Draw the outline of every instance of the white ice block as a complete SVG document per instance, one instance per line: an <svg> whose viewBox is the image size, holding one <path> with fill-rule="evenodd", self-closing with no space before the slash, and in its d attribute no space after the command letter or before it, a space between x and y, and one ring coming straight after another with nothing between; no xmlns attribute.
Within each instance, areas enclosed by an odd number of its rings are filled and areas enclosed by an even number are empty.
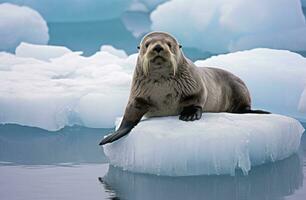
<svg viewBox="0 0 306 200"><path fill-rule="evenodd" d="M127 136L110 144L104 145L104 151L109 160L112 165L121 167L125 170L136 172L172 176L208 175L213 174L234 174L236 169L241 169L245 175L254 166L283 159L291 155L297 151L300 143L300 139L304 130L301 124L296 120L292 118L280 115L272 114L240 114L218 113L205 113L200 120L192 122L181 121L176 117L153 118L141 121Z"/></svg>

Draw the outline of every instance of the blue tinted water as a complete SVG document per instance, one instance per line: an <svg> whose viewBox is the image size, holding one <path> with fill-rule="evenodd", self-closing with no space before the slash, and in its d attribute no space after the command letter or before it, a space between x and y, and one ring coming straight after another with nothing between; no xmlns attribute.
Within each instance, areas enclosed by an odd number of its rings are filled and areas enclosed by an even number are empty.
<svg viewBox="0 0 306 200"><path fill-rule="evenodd" d="M119 199L143 200L154 199L208 199L225 200L266 199L304 199L306 195L306 190L304 174L306 170L306 135L303 135L299 153L281 161L256 167L251 170L248 176L244 176L238 173L234 176L205 176L183 177L168 177L130 173L108 165L107 160L101 148L97 145L100 139L112 129L93 129L81 127L68 127L56 132L51 132L36 128L32 128L15 125L0 125L0 193L1 199L9 200L30 199Z"/></svg>

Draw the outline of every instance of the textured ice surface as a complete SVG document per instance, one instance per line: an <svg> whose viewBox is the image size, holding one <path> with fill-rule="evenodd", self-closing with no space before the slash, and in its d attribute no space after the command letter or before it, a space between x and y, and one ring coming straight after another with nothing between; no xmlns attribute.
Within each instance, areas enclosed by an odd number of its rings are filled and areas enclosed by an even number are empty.
<svg viewBox="0 0 306 200"><path fill-rule="evenodd" d="M14 51L17 46L22 42L28 42L38 44L45 44L49 41L48 28L46 22L38 12L28 7L24 6L19 6L7 3L2 3L4 4L0 4L0 51Z"/></svg>
<svg viewBox="0 0 306 200"><path fill-rule="evenodd" d="M295 50L306 50L306 27L305 18L303 14L300 0L216 0L196 0L191 3L184 0L173 0L158 6L151 14L152 26L152 30L161 30L170 32L176 36L181 42L183 46L196 47L205 51L216 52L223 52L240 50L260 47Z"/></svg>
<svg viewBox="0 0 306 200"><path fill-rule="evenodd" d="M121 116L128 97L131 76L136 60L136 55L127 56L124 52L110 47L102 47L101 50L91 57L84 57L75 52L66 51L60 48L41 46L26 46L22 45L18 48L17 55L23 54L31 55L33 58L20 57L9 53L0 52L0 121L2 123L13 123L30 126L38 127L49 130L57 130L67 125L72 125L76 124L89 127L112 127L116 117ZM46 60L43 54L45 48L49 49L49 56L56 55L62 55L59 57L53 58Z"/></svg>
<svg viewBox="0 0 306 200"><path fill-rule="evenodd" d="M112 128L116 117L122 116L128 98L130 84L133 71L136 62L137 54L127 55L124 51L116 49L110 46L102 46L100 51L89 57L84 57L78 52L73 52L63 47L22 44L16 50L17 55L4 52L0 52L0 123L12 123L43 128L49 130L58 130L66 126L75 124L90 127ZM305 91L302 96L306 83L306 59L299 55L288 51L261 49L252 50L217 56L204 61L198 61L197 64L201 66L215 66L227 69L241 77L247 84L251 91L254 107L292 116L306 121L305 106Z"/></svg>
<svg viewBox="0 0 306 200"><path fill-rule="evenodd" d="M306 119L306 111L302 109L306 106L302 96L303 91L306 89L306 58L291 52L282 50L260 49L255 49L248 51L244 51L222 55L212 57L206 60L196 62L196 66L208 66L221 68L230 71L239 77L244 80L250 91L252 99L252 103L254 107L268 110L272 112L279 113L296 117L305 121Z"/></svg>
<svg viewBox="0 0 306 200"><path fill-rule="evenodd" d="M236 169L241 169L246 175L251 167L272 161L280 160L285 158L297 151L300 143L300 139L304 129L298 121L292 118L274 114L269 115L247 114L209 113L205 113L200 121L188 122L184 122L175 117L153 118L141 121L127 136L111 144L104 145L104 151L112 165L119 166L126 170L137 172L173 176L181 176L211 174L234 174Z"/></svg>

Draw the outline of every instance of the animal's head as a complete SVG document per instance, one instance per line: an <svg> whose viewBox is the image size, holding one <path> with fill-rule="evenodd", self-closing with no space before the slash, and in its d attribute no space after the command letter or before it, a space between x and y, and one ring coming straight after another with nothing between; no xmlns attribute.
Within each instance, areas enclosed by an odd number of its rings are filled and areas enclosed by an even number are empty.
<svg viewBox="0 0 306 200"><path fill-rule="evenodd" d="M178 69L178 65L180 61L183 57L181 50L181 46L174 37L167 33L163 32L151 32L143 37L142 41L138 47L139 51L139 57L138 61L142 67L143 72L146 76L150 74L156 72L165 74L166 73L175 75Z"/></svg>

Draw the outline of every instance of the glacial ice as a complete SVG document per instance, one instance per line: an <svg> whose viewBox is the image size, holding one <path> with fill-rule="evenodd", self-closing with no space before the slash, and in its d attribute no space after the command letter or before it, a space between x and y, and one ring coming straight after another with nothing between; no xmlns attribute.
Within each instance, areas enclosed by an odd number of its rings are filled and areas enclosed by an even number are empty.
<svg viewBox="0 0 306 200"><path fill-rule="evenodd" d="M170 32L178 38L184 47L195 47L204 51L208 51L218 53L262 47L268 48L285 49L300 51L306 50L306 24L300 0L243 0L208 0L204 1L200 0L193 1L191 5L188 1L180 0L173 0L158 6L151 14L152 26L152 30L160 30Z"/></svg>
<svg viewBox="0 0 306 200"><path fill-rule="evenodd" d="M252 114L205 113L200 121L188 122L182 121L175 117L152 118L141 121L127 136L113 143L102 146L106 155L112 165L121 167L125 170L136 172L170 176L180 176L222 174L235 174L235 170L240 169L245 175L254 166L283 159L297 152L304 129L298 121L292 118L275 114L266 115Z"/></svg>
<svg viewBox="0 0 306 200"><path fill-rule="evenodd" d="M49 39L48 28L46 22L38 12L28 7L24 6L19 6L12 4L8 3L0 4L0 51L9 51L13 52L18 45L22 42L27 42L37 44L46 44Z"/></svg>
<svg viewBox="0 0 306 200"><path fill-rule="evenodd" d="M0 52L0 124L11 123L36 127L54 131L58 130L66 126L77 125L100 128L111 128L116 118L122 116L128 97L133 70L137 59L137 54L127 55L124 51L116 49L110 46L102 46L100 51L89 57L84 57L78 52L73 52L63 47L46 46L40 45L21 44L17 49L16 54ZM306 59L298 54L287 51L267 49L256 49L252 50L216 56L206 60L195 62L200 66L215 66L227 69L241 77L250 89L253 101L254 108L265 109L272 112L288 115L306 122L306 104L305 100L306 72Z"/></svg>

